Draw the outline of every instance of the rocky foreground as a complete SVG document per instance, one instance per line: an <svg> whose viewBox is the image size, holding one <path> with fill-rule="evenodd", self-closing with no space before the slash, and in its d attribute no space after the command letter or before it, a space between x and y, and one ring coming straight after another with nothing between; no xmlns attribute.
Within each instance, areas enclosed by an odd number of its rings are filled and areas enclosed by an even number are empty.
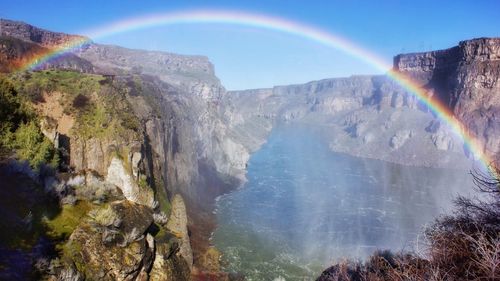
<svg viewBox="0 0 500 281"><path fill-rule="evenodd" d="M317 81L301 85L281 86L267 89L227 92L216 77L213 66L206 57L127 49L89 42L72 53L61 56L38 67L36 71L15 72L30 59L81 37L47 31L19 22L0 20L0 69L7 84L2 95L19 97L23 107L29 108L32 122L52 145L59 156L52 172L42 169L46 163L23 164L23 145L11 146L3 144L0 179L3 195L2 213L6 218L8 231L0 246L2 253L0 277L7 278L83 279L116 280L187 280L209 276L221 280L237 277L220 272L218 252L209 246L208 238L215 224L212 214L213 199L244 182L246 164L251 153L260 147L273 127L283 122L312 124L323 132L332 150L409 165L436 167L470 167L470 156L459 139L410 94L385 76L358 76ZM396 56L394 68L418 80L429 92L436 93L482 142L486 152L497 157L500 150L499 93L500 39L474 39L444 51ZM21 139L17 123L4 132ZM14 206L7 201L15 195L19 206ZM22 263L8 262L21 259Z"/></svg>

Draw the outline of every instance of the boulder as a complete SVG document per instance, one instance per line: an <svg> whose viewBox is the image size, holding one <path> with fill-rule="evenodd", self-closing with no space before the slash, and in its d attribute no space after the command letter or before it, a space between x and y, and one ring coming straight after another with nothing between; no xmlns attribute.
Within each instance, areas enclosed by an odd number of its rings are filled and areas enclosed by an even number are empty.
<svg viewBox="0 0 500 281"><path fill-rule="evenodd" d="M77 271L88 280L134 280L139 275L143 276L151 266L153 262L154 250L151 240L146 238L145 233L153 221L151 208L134 203L127 200L107 204L90 212L88 218L82 221L71 235L68 242L63 247L64 256L67 266L75 265Z"/></svg>

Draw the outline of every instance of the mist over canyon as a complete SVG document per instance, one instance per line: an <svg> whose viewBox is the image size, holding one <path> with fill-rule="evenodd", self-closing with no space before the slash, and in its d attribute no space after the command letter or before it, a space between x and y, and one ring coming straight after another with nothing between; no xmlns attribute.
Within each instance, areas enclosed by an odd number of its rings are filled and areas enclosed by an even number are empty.
<svg viewBox="0 0 500 281"><path fill-rule="evenodd" d="M2 19L0 23L0 68L14 93L33 109L33 123L62 156L53 174L44 174L22 163L21 146L2 150L1 174L2 192L9 194L18 186L46 191L35 195L45 199L34 202L28 191L18 192L19 207L3 202L7 233L2 241L1 278L27 278L41 275L52 280L66 276L105 280L187 280L211 276L220 280L238 279L241 273L250 280L283 277L291 281L317 277L323 268L342 257L365 258L377 249L412 250L421 228L441 214L449 212L456 193L466 194L473 189L469 170L482 168L460 137L422 102L389 77L383 75L325 79L304 84L227 92L215 74L213 66L206 57L138 50L89 42L80 48L39 65L36 71L15 71L28 61L81 37L44 30L24 23ZM500 88L500 38L480 38L461 42L455 47L442 51L397 55L394 60L394 70L411 77L431 95L436 95L479 141L482 150L498 163L500 155ZM10 239L18 233L28 233L25 240ZM17 259L25 261L21 270L12 261ZM7 128L16 136L17 125ZM51 249L40 255L39 247ZM48 214L51 205L58 206Z"/></svg>
<svg viewBox="0 0 500 281"><path fill-rule="evenodd" d="M423 242L418 240L426 224L430 224L439 215L450 212L453 199L460 194L469 197L473 194L473 182L466 170L457 170L408 166L332 152L329 148L321 129L289 124L277 126L271 133L263 147L251 156L248 167L248 180L242 188L220 197L216 205L218 225L212 241L224 254L223 260L227 262L227 271L243 272L248 280L272 280L280 277L289 280L311 280L318 276L324 268L348 258L358 260L366 259L378 249L387 249L396 252L417 250Z"/></svg>

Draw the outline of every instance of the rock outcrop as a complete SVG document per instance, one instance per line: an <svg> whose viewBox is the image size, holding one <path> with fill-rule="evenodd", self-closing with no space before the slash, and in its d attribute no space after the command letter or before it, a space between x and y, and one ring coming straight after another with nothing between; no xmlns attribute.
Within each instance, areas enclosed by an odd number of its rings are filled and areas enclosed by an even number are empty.
<svg viewBox="0 0 500 281"><path fill-rule="evenodd" d="M73 232L63 249L66 266L61 268L58 275L61 278L70 276L78 280L190 280L190 270L184 258L178 254L180 241L170 234L166 233L154 237L148 232L153 222L153 214L151 209L145 206L124 200L113 202L92 210Z"/></svg>
<svg viewBox="0 0 500 281"><path fill-rule="evenodd" d="M181 196L175 195L172 201L172 211L166 227L173 233L180 238L182 242L179 253L186 261L189 267L192 268L193 264L193 256L191 248L187 225L188 225L188 221L186 207L184 202Z"/></svg>
<svg viewBox="0 0 500 281"><path fill-rule="evenodd" d="M129 174L124 167L123 162L116 157L112 159L107 172L106 181L120 187L120 188L124 195L127 199L133 202L151 207L153 207L154 201L154 195L152 190L148 188L142 188L134 181L133 175ZM136 162L135 169L137 169L138 162Z"/></svg>

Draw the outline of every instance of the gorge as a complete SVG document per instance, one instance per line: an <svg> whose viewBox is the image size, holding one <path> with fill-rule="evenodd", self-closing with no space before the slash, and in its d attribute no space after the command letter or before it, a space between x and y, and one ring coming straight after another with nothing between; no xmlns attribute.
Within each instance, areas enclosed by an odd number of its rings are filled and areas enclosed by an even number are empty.
<svg viewBox="0 0 500 281"><path fill-rule="evenodd" d="M298 254L290 257L286 251L281 252L288 260L303 258L315 263L313 271L305 273L301 267L272 273L294 281L294 273L312 278L331 262L356 248L358 252L350 257L364 257L376 247L388 247L398 251L417 236L418 228L448 208L456 191L467 192L472 184L466 172L480 165L455 132L415 97L387 76L357 76L319 80L300 85L278 86L273 88L227 92L217 77L207 57L138 50L89 42L81 47L40 65L33 71L15 71L31 59L81 37L44 30L24 23L2 19L0 23L0 69L16 94L34 111L36 126L61 154L56 174L29 168L9 149L2 150L1 177L3 197L2 208L8 231L0 246L3 278L26 278L41 275L50 280L66 277L107 280L187 280L211 276L219 280L238 279L239 275L223 271L240 271L251 280L260 280L262 272L253 279L249 262L260 256L251 254L246 261L231 261L234 244L255 246L254 234L281 241ZM500 158L499 86L500 72L500 38L480 38L461 42L457 47L442 51L397 55L394 60L394 69L411 77L431 94L435 94L481 142L481 148L497 162ZM370 227L360 229L357 236L348 235L345 249L338 250L340 242L327 235L345 223L344 219ZM385 202L388 193L394 195L394 201L409 208L402 211ZM304 182L289 192L291 178L303 176ZM20 206L8 204L9 193L15 193ZM307 237L297 237L297 230L311 230ZM304 201L293 205L295 191ZM40 199L37 203L29 194L33 188ZM423 205L428 213L413 216ZM21 271L14 260L26 261ZM359 250L361 239L370 249ZM227 264L220 266L220 249ZM13 239L19 233L27 233L25 238ZM243 241L242 233L253 232ZM388 235L395 228L398 237ZM273 251L264 244L260 249ZM385 215L372 220L379 212ZM400 227L406 221L411 227ZM374 229L383 230L372 235Z"/></svg>

